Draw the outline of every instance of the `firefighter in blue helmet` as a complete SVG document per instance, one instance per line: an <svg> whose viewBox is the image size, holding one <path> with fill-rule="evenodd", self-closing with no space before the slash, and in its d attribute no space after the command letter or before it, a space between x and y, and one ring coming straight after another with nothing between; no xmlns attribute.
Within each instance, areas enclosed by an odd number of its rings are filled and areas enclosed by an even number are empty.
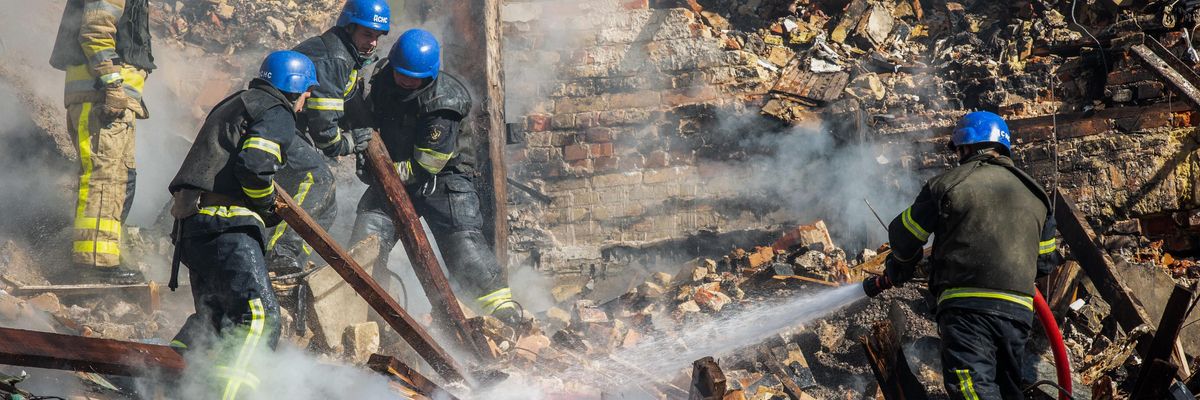
<svg viewBox="0 0 1200 400"><path fill-rule="evenodd" d="M364 80L361 72L377 62L376 50L379 38L389 32L390 9L386 0L349 0L345 4L335 26L318 36L307 39L292 49L309 57L315 65L319 82L298 120L298 126L305 135L288 154L289 164L277 174L279 183L294 196L296 202L327 230L336 217L335 180L330 165L332 158L363 151L370 137L369 116L364 97ZM277 273L289 273L301 270L312 251L295 232L282 223L271 230L267 244L269 264Z"/></svg>
<svg viewBox="0 0 1200 400"><path fill-rule="evenodd" d="M479 199L472 181L476 174L470 135L463 130L471 105L471 98L465 86L457 77L441 70L440 45L433 35L424 30L414 29L402 34L372 78L372 91L369 98L382 139L418 213L426 220L445 261L452 281L460 292L465 292L485 315L492 315L508 323L519 323L520 313L508 286L507 274L483 236ZM395 229L387 198L375 179L360 167L360 176L369 186L359 203L351 241L356 243L372 234L377 234L384 249L375 270L376 279L386 284L393 276L387 269L387 255L396 243Z"/></svg>
<svg viewBox="0 0 1200 400"><path fill-rule="evenodd" d="M217 390L223 392L222 399L234 399L241 389L254 386L257 379L247 368L256 349L264 345L274 349L279 337L279 314L277 301L269 281L264 251L268 229L280 222L274 211L275 197L274 176L288 161L289 149L301 140L296 136L296 116L318 83L314 66L308 58L294 51L276 51L264 60L257 79L252 80L248 88L226 98L211 111L169 189L173 195L172 215L177 219L174 234L176 253L170 288L175 289L178 265L181 261L189 270L196 312L188 318L172 345L181 349L200 347L217 349Z"/></svg>
<svg viewBox="0 0 1200 400"><path fill-rule="evenodd" d="M967 114L959 121L951 139L950 148L959 156L959 165L927 182L912 205L893 220L889 227L889 238L893 251L887 258L884 277L866 280L863 287L872 298L890 287L901 285L911 279L916 265L923 258L923 246L933 236L933 250L930 265L929 289L937 298L937 319L942 345L942 363L946 390L955 399L1023 399L1022 388L1033 383L1032 359L1027 356L1025 349L1034 319L1033 299L1035 278L1047 275L1058 263L1053 212L1048 195L1034 179L1015 166L1011 158L1010 132L1004 120L996 114L981 111Z"/></svg>

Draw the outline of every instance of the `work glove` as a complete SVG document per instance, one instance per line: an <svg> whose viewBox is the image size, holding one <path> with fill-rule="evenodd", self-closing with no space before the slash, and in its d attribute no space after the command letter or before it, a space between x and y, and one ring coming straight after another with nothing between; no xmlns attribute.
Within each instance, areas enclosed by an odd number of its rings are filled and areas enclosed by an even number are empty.
<svg viewBox="0 0 1200 400"><path fill-rule="evenodd" d="M117 81L104 87L104 95L100 110L104 119L111 121L121 118L129 107L131 100L125 91L121 82Z"/></svg>
<svg viewBox="0 0 1200 400"><path fill-rule="evenodd" d="M886 290L890 289L894 286L890 278L885 275L883 276L878 276L865 279L862 283L864 291L868 297L874 298Z"/></svg>
<svg viewBox="0 0 1200 400"><path fill-rule="evenodd" d="M361 182L369 186L374 184L374 179L367 165L368 162L366 153L357 153L356 158L355 167L356 175Z"/></svg>
<svg viewBox="0 0 1200 400"><path fill-rule="evenodd" d="M339 157L351 154L354 148L353 139L344 135L342 135L339 140L321 149L326 156L331 157Z"/></svg>
<svg viewBox="0 0 1200 400"><path fill-rule="evenodd" d="M282 222L282 218L275 212L276 194L272 193L272 194L261 199L256 199L249 205L252 211L253 211L261 217L265 226L269 228L276 226Z"/></svg>
<svg viewBox="0 0 1200 400"><path fill-rule="evenodd" d="M360 128L349 131L354 142L353 153L357 154L361 154L366 151L370 143L369 143L372 137L372 131L368 128Z"/></svg>

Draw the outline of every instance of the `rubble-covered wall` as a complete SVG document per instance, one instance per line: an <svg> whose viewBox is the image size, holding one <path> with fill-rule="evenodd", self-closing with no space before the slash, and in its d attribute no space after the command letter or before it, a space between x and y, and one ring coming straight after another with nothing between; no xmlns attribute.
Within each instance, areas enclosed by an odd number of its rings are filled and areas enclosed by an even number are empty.
<svg viewBox="0 0 1200 400"><path fill-rule="evenodd" d="M509 161L512 175L529 182L551 199L546 203L514 193L521 203L514 211L512 243L518 252L537 244L563 249L561 254L542 254L540 260L547 269L570 269L599 258L602 244L617 242L646 242L679 237L709 228L727 230L768 225L777 218L729 209L696 199L732 197L731 189L708 185L712 172L698 158L695 136L705 135L717 112L744 107L739 96L763 92L765 73L752 53L728 48L694 11L686 9L651 9L646 1L609 1L583 2L551 1L508 1L503 8L508 118L524 122L525 145L510 147Z"/></svg>

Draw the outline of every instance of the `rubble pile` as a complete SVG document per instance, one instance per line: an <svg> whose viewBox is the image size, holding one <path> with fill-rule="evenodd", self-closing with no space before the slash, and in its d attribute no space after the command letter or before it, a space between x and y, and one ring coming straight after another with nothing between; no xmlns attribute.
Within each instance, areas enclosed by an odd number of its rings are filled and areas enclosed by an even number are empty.
<svg viewBox="0 0 1200 400"><path fill-rule="evenodd" d="M310 1L276 0L247 2L223 0L153 2L151 12L151 25L166 37L202 47L210 53L230 55L243 50L262 51L292 47L302 39L319 34L335 19L342 6L343 1L329 0Z"/></svg>

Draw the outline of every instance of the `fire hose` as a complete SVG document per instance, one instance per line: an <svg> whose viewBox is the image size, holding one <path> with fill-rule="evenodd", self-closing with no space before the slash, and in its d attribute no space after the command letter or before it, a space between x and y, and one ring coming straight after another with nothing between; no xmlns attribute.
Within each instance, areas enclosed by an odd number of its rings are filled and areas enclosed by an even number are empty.
<svg viewBox="0 0 1200 400"><path fill-rule="evenodd" d="M1048 304L1040 291L1035 288L1034 305L1034 310L1047 336L1054 358L1058 385L1061 389L1058 398L1062 400L1072 399L1073 393L1070 362L1060 330ZM868 296L873 297L886 290L894 287L893 282L885 275L864 279L863 287Z"/></svg>

